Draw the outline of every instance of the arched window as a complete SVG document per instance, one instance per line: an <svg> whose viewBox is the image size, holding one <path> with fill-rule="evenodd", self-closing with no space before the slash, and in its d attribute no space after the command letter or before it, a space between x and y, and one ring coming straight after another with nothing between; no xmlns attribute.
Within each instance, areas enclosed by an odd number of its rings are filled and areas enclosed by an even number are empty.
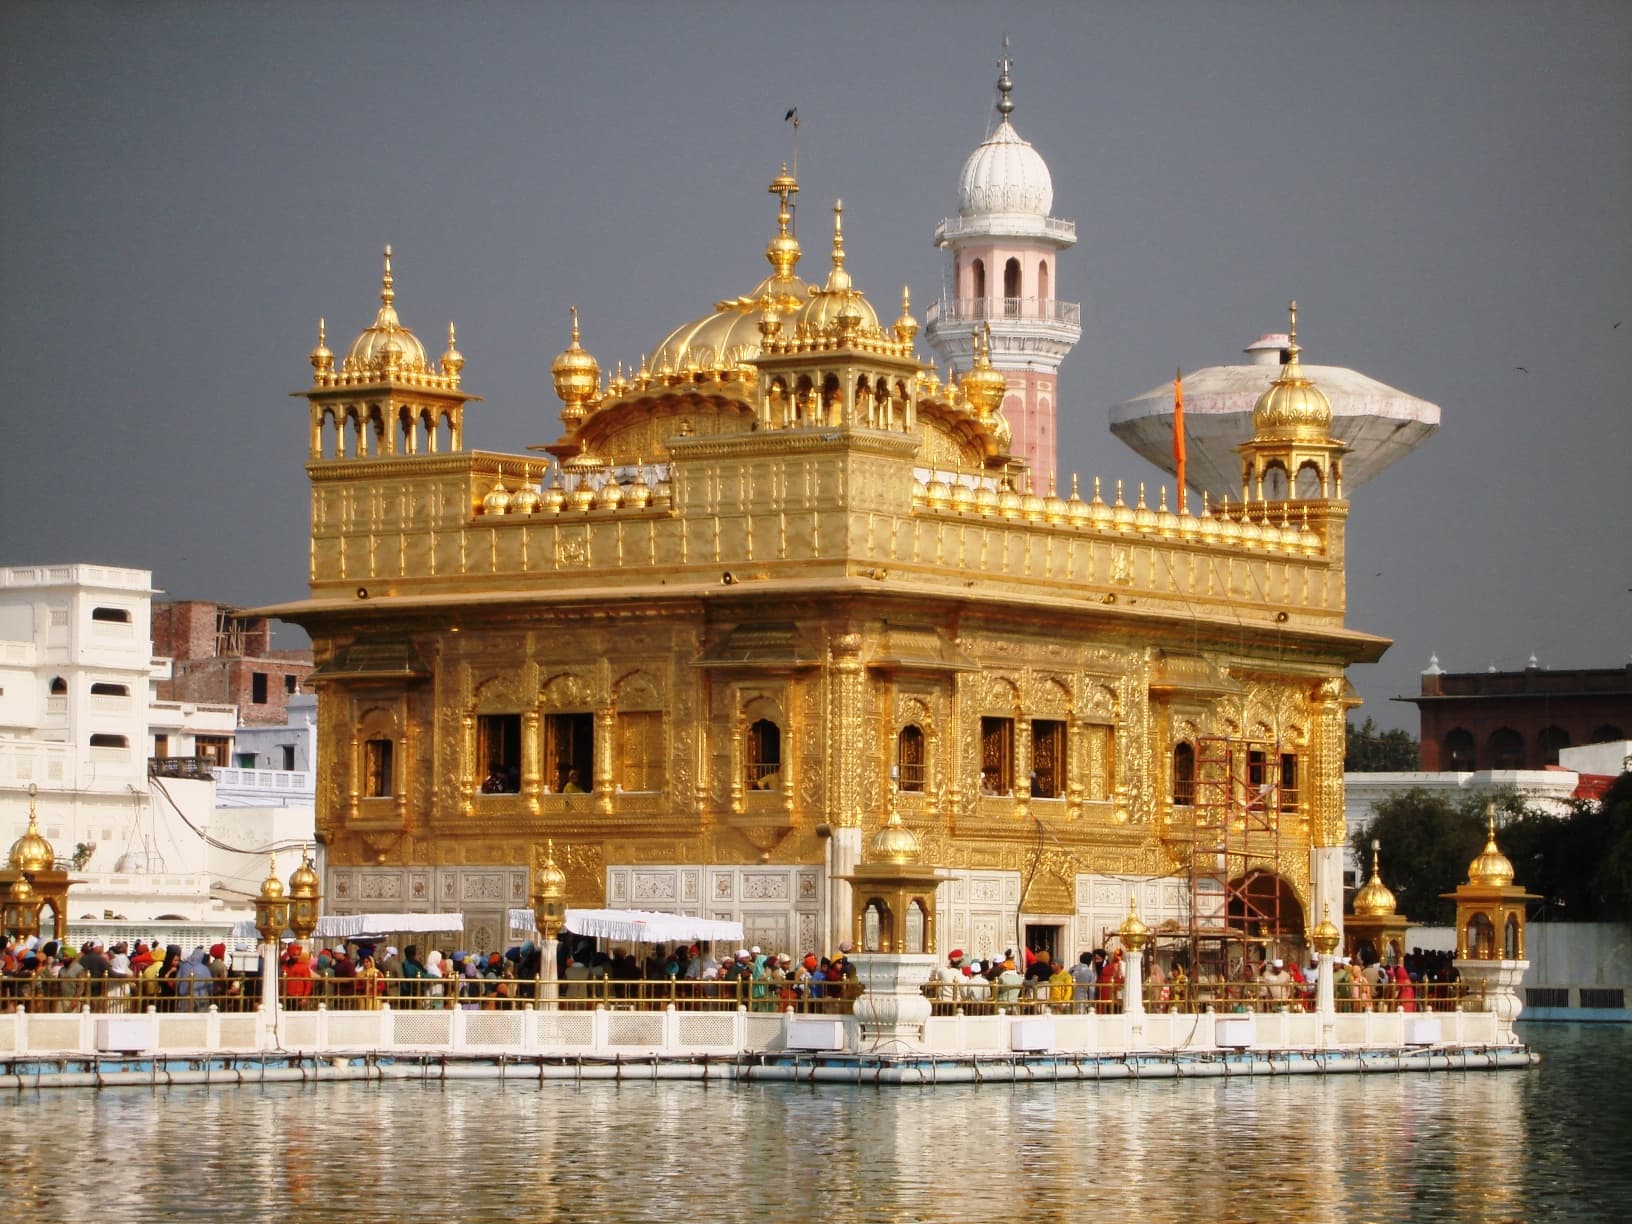
<svg viewBox="0 0 1632 1224"><path fill-rule="evenodd" d="M65 696L67 692L67 685L65 679L59 676L53 678L50 683L49 692L50 696Z"/></svg>
<svg viewBox="0 0 1632 1224"><path fill-rule="evenodd" d="M1520 955L1519 936L1519 928L1517 915L1509 913L1504 926L1504 959L1513 960L1519 959Z"/></svg>
<svg viewBox="0 0 1632 1224"><path fill-rule="evenodd" d="M1454 771L1473 771L1475 767L1475 744L1472 734L1464 728L1458 727L1447 733L1443 742L1443 763L1445 768Z"/></svg>
<svg viewBox="0 0 1632 1224"><path fill-rule="evenodd" d="M1560 750L1571 747L1571 737L1567 731L1553 724L1542 730L1537 737L1537 745L1543 765L1558 765Z"/></svg>
<svg viewBox="0 0 1632 1224"><path fill-rule="evenodd" d="M1486 755L1489 769L1514 770L1523 768L1524 760L1524 739L1520 733L1510 727L1503 727L1492 733L1487 742Z"/></svg>
<svg viewBox="0 0 1632 1224"><path fill-rule="evenodd" d="M1010 317L1018 317L1021 294L1021 268L1019 260L1012 257L1006 261L1004 269L1004 314Z"/></svg>
<svg viewBox="0 0 1632 1224"><path fill-rule="evenodd" d="M1625 740L1627 737L1621 728L1610 724L1602 724L1592 732L1590 743L1601 743Z"/></svg>
<svg viewBox="0 0 1632 1224"><path fill-rule="evenodd" d="M923 730L915 724L907 724L901 728L897 740L896 763L898 788L904 792L922 792L925 786L926 774L926 744Z"/></svg>
<svg viewBox="0 0 1632 1224"><path fill-rule="evenodd" d="M1265 500L1277 501L1286 499L1289 491L1288 475L1284 466L1278 460L1269 464L1262 473L1259 494Z"/></svg>
<svg viewBox="0 0 1632 1224"><path fill-rule="evenodd" d="M888 950L887 940L891 938L893 925L888 907L882 899L875 897L869 901L863 912L862 933L862 951L875 952Z"/></svg>
<svg viewBox="0 0 1632 1224"><path fill-rule="evenodd" d="M1172 756L1172 792L1174 806L1193 806L1195 799L1196 762L1194 745L1187 742L1180 742L1174 746Z"/></svg>
<svg viewBox="0 0 1632 1224"><path fill-rule="evenodd" d="M1488 916L1482 913L1472 915L1467 925L1466 932L1467 955L1471 959L1489 960L1495 958L1495 929Z"/></svg>
<svg viewBox="0 0 1632 1224"><path fill-rule="evenodd" d="M983 260L977 258L972 263L971 269L972 275L972 297L980 301L986 298L986 281L985 266ZM977 311L984 313L983 306L977 305Z"/></svg>
<svg viewBox="0 0 1632 1224"><path fill-rule="evenodd" d="M1049 268L1046 260L1039 261L1038 270L1037 295L1040 301L1045 302L1049 299L1050 294L1049 275Z"/></svg>
<svg viewBox="0 0 1632 1224"><path fill-rule="evenodd" d="M1319 467L1312 462L1306 462L1298 469L1293 493L1298 499L1307 500L1317 499L1323 496L1323 486L1322 477Z"/></svg>
<svg viewBox="0 0 1632 1224"><path fill-rule="evenodd" d="M925 952L925 937L928 924L927 915L920 900L914 899L908 905L905 917L902 945L898 950L910 954L921 954Z"/></svg>
<svg viewBox="0 0 1632 1224"><path fill-rule="evenodd" d="M746 783L749 789L766 790L779 788L780 784L781 763L780 754L780 728L769 719L759 719L748 727L745 749Z"/></svg>

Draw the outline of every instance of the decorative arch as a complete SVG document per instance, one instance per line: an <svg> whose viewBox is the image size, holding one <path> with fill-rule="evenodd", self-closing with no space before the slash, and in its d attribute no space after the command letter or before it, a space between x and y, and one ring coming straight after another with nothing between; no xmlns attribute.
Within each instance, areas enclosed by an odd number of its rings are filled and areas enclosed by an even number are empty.
<svg viewBox="0 0 1632 1224"><path fill-rule="evenodd" d="M972 283L972 298L983 301L987 296L986 269L984 261L976 257L971 263Z"/></svg>
<svg viewBox="0 0 1632 1224"><path fill-rule="evenodd" d="M919 793L925 790L927 779L928 738L922 726L916 722L908 722L899 729L896 738L895 767L896 783L899 790L910 793Z"/></svg>
<svg viewBox="0 0 1632 1224"><path fill-rule="evenodd" d="M1293 497L1302 500L1314 500L1324 496L1324 476L1319 465L1311 460L1305 462L1298 468L1293 489Z"/></svg>
<svg viewBox="0 0 1632 1224"><path fill-rule="evenodd" d="M1504 726L1491 733L1486 744L1486 768L1498 770L1514 770L1523 768L1525 756L1525 741L1523 735L1513 728Z"/></svg>
<svg viewBox="0 0 1632 1224"><path fill-rule="evenodd" d="M1037 298L1042 302L1046 302L1050 299L1049 266L1047 259L1043 259L1038 262L1037 279Z"/></svg>
<svg viewBox="0 0 1632 1224"><path fill-rule="evenodd" d="M665 687L660 678L641 668L635 668L613 681L613 703L621 710L661 710L664 704L662 694Z"/></svg>
<svg viewBox="0 0 1632 1224"><path fill-rule="evenodd" d="M1475 741L1471 732L1462 727L1456 727L1446 733L1442 742L1443 765L1447 770L1465 772L1470 772L1476 769L1476 754Z"/></svg>
<svg viewBox="0 0 1632 1224"><path fill-rule="evenodd" d="M1189 807L1194 805L1196 796L1196 754L1194 745L1188 741L1180 741L1173 746L1171 761L1171 787L1172 801L1175 806Z"/></svg>
<svg viewBox="0 0 1632 1224"><path fill-rule="evenodd" d="M1570 733L1557 725L1550 725L1539 732L1537 736L1537 748L1543 766L1558 765L1561 751L1572 746Z"/></svg>
<svg viewBox="0 0 1632 1224"><path fill-rule="evenodd" d="M1020 300L1023 296L1023 282L1021 265L1018 258L1010 257L1004 264L1004 281L1003 294L1005 301L1004 313L1011 317L1018 316L1020 307Z"/></svg>

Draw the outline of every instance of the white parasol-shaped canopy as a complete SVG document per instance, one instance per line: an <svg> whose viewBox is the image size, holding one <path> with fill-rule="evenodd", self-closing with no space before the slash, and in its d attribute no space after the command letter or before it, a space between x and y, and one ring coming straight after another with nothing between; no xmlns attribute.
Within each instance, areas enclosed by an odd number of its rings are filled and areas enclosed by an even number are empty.
<svg viewBox="0 0 1632 1224"><path fill-rule="evenodd" d="M743 938L742 923L735 921L713 920L678 914L635 910L577 909L566 910L564 926L567 931L588 937L648 943L671 942L741 942ZM536 931L535 917L530 909L513 909L508 913L512 931Z"/></svg>
<svg viewBox="0 0 1632 1224"><path fill-rule="evenodd" d="M315 939L353 938L363 935L381 936L412 933L460 932L464 929L463 913L396 913L386 912L348 915L325 915L319 918L314 933Z"/></svg>

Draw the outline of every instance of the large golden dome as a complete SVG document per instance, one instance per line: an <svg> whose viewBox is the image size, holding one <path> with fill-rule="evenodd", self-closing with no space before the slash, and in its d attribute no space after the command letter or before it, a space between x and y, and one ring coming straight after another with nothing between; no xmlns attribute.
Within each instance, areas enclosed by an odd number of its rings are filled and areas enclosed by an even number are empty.
<svg viewBox="0 0 1632 1224"><path fill-rule="evenodd" d="M1290 304L1291 323L1287 359L1278 378L1263 392L1253 411L1254 434L1258 440L1292 440L1322 442L1329 438L1332 422L1332 407L1325 394L1304 375L1299 359L1300 352L1296 332L1296 301Z"/></svg>
<svg viewBox="0 0 1632 1224"><path fill-rule="evenodd" d="M432 372L424 347L412 331L402 325L394 308L394 291L391 267L391 248L388 244L385 248L380 309L373 324L362 332L352 344L342 365L342 373L384 373L388 372L423 373Z"/></svg>
<svg viewBox="0 0 1632 1224"><path fill-rule="evenodd" d="M769 241L765 253L773 271L745 296L718 302L711 313L674 329L659 345L649 360L650 371L730 368L751 362L758 356L762 338L760 324L769 306L786 318L806 303L812 289L793 272L801 255L799 243L789 228L792 217L789 198L798 192L798 184L785 165L768 190L779 197L778 234Z"/></svg>

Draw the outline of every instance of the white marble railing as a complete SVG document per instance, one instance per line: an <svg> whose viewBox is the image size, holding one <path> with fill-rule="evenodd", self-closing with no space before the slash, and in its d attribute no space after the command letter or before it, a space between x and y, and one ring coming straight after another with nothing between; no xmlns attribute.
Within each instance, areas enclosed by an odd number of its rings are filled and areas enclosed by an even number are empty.
<svg viewBox="0 0 1632 1224"><path fill-rule="evenodd" d="M562 1010L527 1007L511 1010L281 1011L273 1024L260 1012L31 1014L24 1010L0 1014L0 1058L128 1053L243 1054L275 1050L337 1055L359 1051L412 1054L551 1056L600 1058L725 1056L811 1052L873 1053L854 1018L734 1011ZM1161 1053L1457 1049L1504 1043L1497 1015L1491 1012L1182 1014L999 1014L935 1016L925 1022L919 1053L936 1056L1007 1056L1017 1052L1098 1057Z"/></svg>

